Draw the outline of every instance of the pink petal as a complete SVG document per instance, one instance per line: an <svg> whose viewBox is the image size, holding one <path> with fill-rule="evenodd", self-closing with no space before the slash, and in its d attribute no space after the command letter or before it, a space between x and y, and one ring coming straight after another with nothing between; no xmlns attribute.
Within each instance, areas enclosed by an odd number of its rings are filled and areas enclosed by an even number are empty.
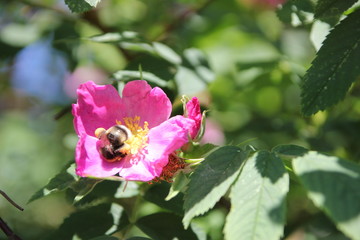
<svg viewBox="0 0 360 240"><path fill-rule="evenodd" d="M188 111L188 116L189 118L194 120L195 122L195 123L191 129L190 132L191 138L195 138L201 126L202 115L201 112L199 100L195 97L193 97L186 105L187 113Z"/></svg>
<svg viewBox="0 0 360 240"><path fill-rule="evenodd" d="M128 180L145 181L149 181L161 174L163 168L168 162L169 155L182 146L188 141L189 131L192 129L195 122L191 119L180 116L176 116L149 130L148 138L148 144L146 148L144 148L142 152L130 159L126 159L120 174L123 177Z"/></svg>
<svg viewBox="0 0 360 240"><path fill-rule="evenodd" d="M76 150L76 154L75 158L77 167L76 170L76 174L83 177L93 176L94 177L99 177L99 178L112 176L116 174L120 171L122 165L121 161L113 162L112 163L104 161L101 157L96 147L98 140L97 138L83 134L80 138L77 145Z"/></svg>
<svg viewBox="0 0 360 240"><path fill-rule="evenodd" d="M74 126L76 131L79 136L84 133L93 137L96 129L101 127L106 129L116 124L116 120L121 120L125 115L125 108L116 89L111 85L97 85L92 82L88 82L81 85L77 91L78 97L77 103L72 105L72 112L74 116Z"/></svg>
<svg viewBox="0 0 360 240"><path fill-rule="evenodd" d="M136 80L127 83L124 88L122 95L122 100L126 108L127 117L141 116L141 126L145 120L149 123L149 128L152 128L167 120L171 114L172 106L170 101L162 89L156 87L152 89L150 85L146 81L140 80Z"/></svg>

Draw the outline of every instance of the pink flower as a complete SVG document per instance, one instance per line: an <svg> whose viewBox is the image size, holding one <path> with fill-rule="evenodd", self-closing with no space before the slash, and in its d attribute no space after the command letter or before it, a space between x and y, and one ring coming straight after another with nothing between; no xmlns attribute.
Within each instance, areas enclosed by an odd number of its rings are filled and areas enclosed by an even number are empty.
<svg viewBox="0 0 360 240"><path fill-rule="evenodd" d="M76 172L79 176L104 178L118 174L126 180L143 181L149 181L160 175L164 166L168 163L169 155L189 141L187 137L196 135L200 126L198 122L200 110L198 100L194 97L186 108L189 113L188 117L180 116L169 118L172 107L171 102L163 91L159 87L151 88L145 81L137 80L126 84L120 97L116 89L111 85L97 85L92 82L83 83L77 91L78 97L77 103L73 104L74 126L79 139L76 149ZM121 137L114 140L114 136Z"/></svg>

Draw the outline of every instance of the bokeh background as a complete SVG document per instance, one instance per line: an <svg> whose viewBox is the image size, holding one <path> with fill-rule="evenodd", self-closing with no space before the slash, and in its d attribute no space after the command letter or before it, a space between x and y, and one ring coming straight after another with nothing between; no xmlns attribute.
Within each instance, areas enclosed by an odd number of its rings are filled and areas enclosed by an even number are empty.
<svg viewBox="0 0 360 240"><path fill-rule="evenodd" d="M126 69L131 65L140 63L145 70L162 72L161 62L152 63L146 57L135 60L112 44L89 42L85 38L107 32L118 32L131 31L139 33L147 41L162 41L180 54L186 49L199 49L207 56L211 70L210 84L193 84L186 74L174 82L179 85L176 91L167 90L175 103L180 95L198 96L204 109L209 109L206 141L218 144L250 144L258 149L270 149L279 144L295 144L355 161L360 158L360 129L359 118L360 114L359 87L355 85L344 101L326 112L321 112L311 117L303 117L300 111L300 90L301 80L330 28L327 24L313 20L310 13L303 19L293 19L291 24L282 23L277 16L276 6L279 1L251 0L229 0L225 1L195 0L103 0L96 9L83 14L72 14L63 1L51 0L0 0L0 189L26 209L22 213L10 205L4 198L0 198L0 217L6 221L13 230L25 239L39 239L58 226L73 209L62 192L28 204L28 199L65 165L74 159L74 149L77 139L72 126L71 104L76 100L76 88L83 82L91 80L101 84L110 83L113 72ZM298 223L317 212L296 185L291 190L289 200L293 203L288 211L289 225ZM196 220L207 227L213 239L222 239L221 231L225 214L220 208ZM150 204L144 204L144 212L155 207ZM0 232L0 239L7 238Z"/></svg>

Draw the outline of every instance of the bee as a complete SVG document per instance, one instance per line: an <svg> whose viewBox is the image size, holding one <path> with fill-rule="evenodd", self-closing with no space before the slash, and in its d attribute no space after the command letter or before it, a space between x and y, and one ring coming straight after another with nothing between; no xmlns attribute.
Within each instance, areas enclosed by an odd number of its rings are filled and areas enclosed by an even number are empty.
<svg viewBox="0 0 360 240"><path fill-rule="evenodd" d="M100 140L100 144L99 149L100 153L106 161L111 162L118 161L125 157L128 153L130 148L128 144L124 142L129 139L132 135L131 131L127 127L123 125L115 125L106 130L106 129L102 128L98 128L95 132L95 136Z"/></svg>

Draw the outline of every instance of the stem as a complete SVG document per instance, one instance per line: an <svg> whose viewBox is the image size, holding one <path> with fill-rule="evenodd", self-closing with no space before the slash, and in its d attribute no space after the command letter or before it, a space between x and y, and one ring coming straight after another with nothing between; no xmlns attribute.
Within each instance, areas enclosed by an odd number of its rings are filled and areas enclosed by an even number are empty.
<svg viewBox="0 0 360 240"><path fill-rule="evenodd" d="M8 239L13 240L23 240L20 237L15 234L12 230L1 217L0 220L0 228L8 238Z"/></svg>
<svg viewBox="0 0 360 240"><path fill-rule="evenodd" d="M6 193L1 190L0 189L0 194L9 202L15 207L21 211L25 210L24 209L13 201Z"/></svg>

